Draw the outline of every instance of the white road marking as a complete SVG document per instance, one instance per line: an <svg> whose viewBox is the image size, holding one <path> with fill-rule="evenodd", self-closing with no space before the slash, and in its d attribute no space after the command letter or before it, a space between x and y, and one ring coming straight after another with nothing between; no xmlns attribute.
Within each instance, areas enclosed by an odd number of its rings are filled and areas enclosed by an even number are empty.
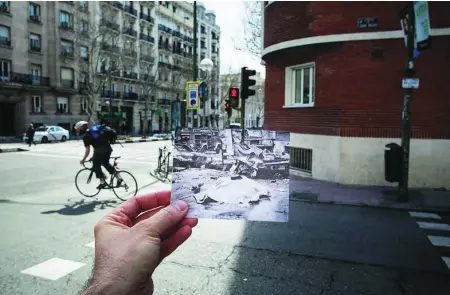
<svg viewBox="0 0 450 295"><path fill-rule="evenodd" d="M440 221L441 217L438 215L433 213L417 212L409 212L410 216L413 217L422 218L439 219Z"/></svg>
<svg viewBox="0 0 450 295"><path fill-rule="evenodd" d="M39 277L50 280L57 280L62 277L86 265L85 263L75 262L76 261L65 260L57 258L53 258L51 259L31 267L20 272L21 273Z"/></svg>
<svg viewBox="0 0 450 295"><path fill-rule="evenodd" d="M450 247L450 237L436 236L427 236L431 243L435 246L446 247Z"/></svg>
<svg viewBox="0 0 450 295"><path fill-rule="evenodd" d="M23 153L23 155L40 156L44 157L59 158L75 159L79 159L81 157L70 156L56 155L42 154L34 153L26 152L28 153ZM143 161L132 161L121 158L117 160L125 163L143 164L146 165L151 165L150 161L147 162ZM120 166L120 162L119 163Z"/></svg>
<svg viewBox="0 0 450 295"><path fill-rule="evenodd" d="M449 269L450 269L450 257L442 257L442 258L446 264Z"/></svg>
<svg viewBox="0 0 450 295"><path fill-rule="evenodd" d="M450 231L450 225L441 223L425 222L417 222L420 228L424 229L439 230L446 231Z"/></svg>
<svg viewBox="0 0 450 295"><path fill-rule="evenodd" d="M84 246L86 247L95 248L95 241L92 242L85 245Z"/></svg>

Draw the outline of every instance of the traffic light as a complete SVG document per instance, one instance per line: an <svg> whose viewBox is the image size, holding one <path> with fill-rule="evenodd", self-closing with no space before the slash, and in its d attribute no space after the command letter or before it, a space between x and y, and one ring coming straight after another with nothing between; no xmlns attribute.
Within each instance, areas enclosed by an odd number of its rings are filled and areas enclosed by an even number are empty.
<svg viewBox="0 0 450 295"><path fill-rule="evenodd" d="M256 71L254 70L249 69L246 67L242 67L241 70L241 97L242 99L246 99L251 96L255 95L255 90L250 88L250 87L255 85L256 84L256 80L255 79L251 79L252 76L256 75Z"/></svg>
<svg viewBox="0 0 450 295"><path fill-rule="evenodd" d="M229 100L225 100L225 110L226 112L228 117L231 117L232 112L232 108L231 107L230 102Z"/></svg>
<svg viewBox="0 0 450 295"><path fill-rule="evenodd" d="M232 108L237 108L239 105L239 88L233 88L233 87L229 89L229 92L230 104Z"/></svg>

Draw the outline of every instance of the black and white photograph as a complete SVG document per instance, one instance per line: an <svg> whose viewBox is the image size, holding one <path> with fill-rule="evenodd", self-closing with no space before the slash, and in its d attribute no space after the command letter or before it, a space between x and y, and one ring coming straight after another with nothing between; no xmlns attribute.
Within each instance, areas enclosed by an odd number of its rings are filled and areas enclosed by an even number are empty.
<svg viewBox="0 0 450 295"><path fill-rule="evenodd" d="M183 200L189 204L188 217L240 220L287 222L289 213L289 166L290 160L289 149L290 133L277 131L242 129L205 129L185 128L177 130L174 141L173 158L172 201Z"/></svg>

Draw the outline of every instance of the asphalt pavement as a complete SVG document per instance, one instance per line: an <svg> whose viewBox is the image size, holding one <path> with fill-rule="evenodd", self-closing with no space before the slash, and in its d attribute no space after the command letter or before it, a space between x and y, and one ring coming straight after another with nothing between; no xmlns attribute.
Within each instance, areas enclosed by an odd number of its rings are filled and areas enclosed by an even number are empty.
<svg viewBox="0 0 450 295"><path fill-rule="evenodd" d="M425 214L373 208L308 203L291 200L289 223L250 222L202 219L194 230L193 236L158 268L154 276L156 294L221 294L225 295L244 294L383 294L447 294L450 289L450 271L443 258L450 256L446 242L450 234L445 225L450 225L450 217L442 214ZM121 202L109 192L102 192L95 198L84 198L76 191L73 178L80 167L78 162L83 152L81 141L32 146L30 151L0 154L0 284L1 294L79 294L91 274L94 251L93 246L93 225L110 210ZM136 177L142 193L170 188L168 184L156 181L148 172L156 167L158 147L169 146L171 142L150 142L116 146L114 154L122 156L118 167L131 172Z"/></svg>

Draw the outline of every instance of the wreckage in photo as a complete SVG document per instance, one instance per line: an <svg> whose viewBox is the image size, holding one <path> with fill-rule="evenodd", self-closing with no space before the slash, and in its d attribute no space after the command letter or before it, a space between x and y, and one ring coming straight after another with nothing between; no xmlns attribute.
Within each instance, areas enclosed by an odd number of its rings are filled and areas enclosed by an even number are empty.
<svg viewBox="0 0 450 295"><path fill-rule="evenodd" d="M198 129L186 128L177 130L174 142L173 161L172 196L173 201L182 199L189 204L188 217L284 222L288 221L289 205L289 146L290 134L286 132L260 130L220 129Z"/></svg>

